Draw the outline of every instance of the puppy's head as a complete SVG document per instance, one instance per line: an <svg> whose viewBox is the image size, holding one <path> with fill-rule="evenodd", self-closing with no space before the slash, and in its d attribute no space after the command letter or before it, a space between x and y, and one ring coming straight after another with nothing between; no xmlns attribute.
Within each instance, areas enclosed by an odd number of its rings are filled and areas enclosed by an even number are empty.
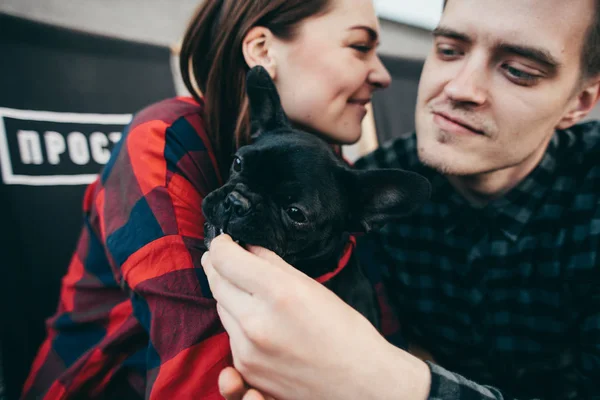
<svg viewBox="0 0 600 400"><path fill-rule="evenodd" d="M306 261L336 256L347 232L367 231L390 220L408 215L429 197L429 185L426 179L417 174L399 170L356 171L346 166L334 153L327 143L315 135L293 128L284 113L275 86L267 72L261 67L255 67L248 73L247 90L250 102L253 143L239 149L232 164L229 178L225 185L209 194L201 204L207 221L205 228L207 247L216 234L223 231L242 243L262 246L272 250L292 265L298 266Z"/></svg>

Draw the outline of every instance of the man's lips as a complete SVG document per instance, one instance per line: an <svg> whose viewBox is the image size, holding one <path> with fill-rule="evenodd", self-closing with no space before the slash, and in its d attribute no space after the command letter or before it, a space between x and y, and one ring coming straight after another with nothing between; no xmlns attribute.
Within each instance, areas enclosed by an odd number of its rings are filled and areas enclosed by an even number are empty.
<svg viewBox="0 0 600 400"><path fill-rule="evenodd" d="M459 133L465 133L465 131L475 134L481 135L485 135L484 131L473 126L467 122L460 118L452 116L446 113L440 112L433 112L435 122L443 128L452 131Z"/></svg>

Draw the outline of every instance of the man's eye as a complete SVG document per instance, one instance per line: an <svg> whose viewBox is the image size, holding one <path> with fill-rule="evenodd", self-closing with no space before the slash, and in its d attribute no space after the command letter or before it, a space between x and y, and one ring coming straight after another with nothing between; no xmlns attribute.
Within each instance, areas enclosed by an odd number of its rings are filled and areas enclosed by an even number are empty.
<svg viewBox="0 0 600 400"><path fill-rule="evenodd" d="M459 51L453 47L443 46L438 46L437 49L437 53L440 58L448 60L449 59L453 59L461 55Z"/></svg>
<svg viewBox="0 0 600 400"><path fill-rule="evenodd" d="M509 65L504 65L503 68L506 72L509 78L514 82L518 84L523 86L532 85L536 83L541 79L541 76L530 73Z"/></svg>
<svg viewBox="0 0 600 400"><path fill-rule="evenodd" d="M235 172L241 172L242 168L242 161L240 158L236 156L233 161L232 168Z"/></svg>
<svg viewBox="0 0 600 400"><path fill-rule="evenodd" d="M287 216L288 215L294 222L301 223L305 223L307 220L305 216L302 211L295 207L290 207L286 209Z"/></svg>

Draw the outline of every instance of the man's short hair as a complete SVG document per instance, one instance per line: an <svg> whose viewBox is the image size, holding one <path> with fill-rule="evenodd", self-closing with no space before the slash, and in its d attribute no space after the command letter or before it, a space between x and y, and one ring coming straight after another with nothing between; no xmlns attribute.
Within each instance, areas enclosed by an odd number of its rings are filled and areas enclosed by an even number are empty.
<svg viewBox="0 0 600 400"><path fill-rule="evenodd" d="M582 51L581 65L582 67L582 78L585 79L594 77L600 74L600 0L595 0L594 3L595 7L593 20L587 32ZM448 0L444 0L443 7L445 7Z"/></svg>
<svg viewBox="0 0 600 400"><path fill-rule="evenodd" d="M594 14L594 18L588 30L583 49L582 59L583 77L586 78L594 77L600 74L600 0L595 0L594 3L595 7Z"/></svg>

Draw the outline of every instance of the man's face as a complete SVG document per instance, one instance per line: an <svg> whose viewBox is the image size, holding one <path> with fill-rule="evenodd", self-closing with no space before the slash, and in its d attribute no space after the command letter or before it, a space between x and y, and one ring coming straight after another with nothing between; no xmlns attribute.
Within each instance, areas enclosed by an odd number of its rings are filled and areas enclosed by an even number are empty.
<svg viewBox="0 0 600 400"><path fill-rule="evenodd" d="M543 152L556 128L565 128L573 123L570 116L577 104L582 50L587 30L592 20L595 0L449 0L435 35L434 46L425 64L420 83L416 117L416 126L419 154L422 161L446 174L459 175L481 174L523 165Z"/></svg>

